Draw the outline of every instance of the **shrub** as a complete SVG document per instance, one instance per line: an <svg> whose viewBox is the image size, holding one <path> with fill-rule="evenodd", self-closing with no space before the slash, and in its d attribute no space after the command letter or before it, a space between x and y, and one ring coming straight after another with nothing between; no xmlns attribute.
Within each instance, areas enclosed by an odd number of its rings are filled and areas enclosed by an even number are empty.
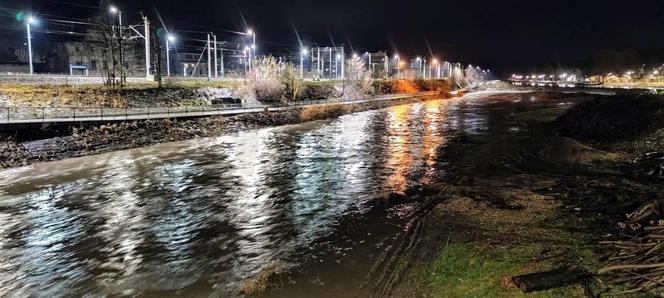
<svg viewBox="0 0 664 298"><path fill-rule="evenodd" d="M327 99L333 97L336 91L333 85L325 84L318 84L314 85L307 85L303 90L301 96L300 94L300 99L305 100Z"/></svg>
<svg viewBox="0 0 664 298"><path fill-rule="evenodd" d="M263 79L256 80L253 84L256 100L263 102L270 102L281 101L285 94L285 87L278 79L274 78L265 78Z"/></svg>

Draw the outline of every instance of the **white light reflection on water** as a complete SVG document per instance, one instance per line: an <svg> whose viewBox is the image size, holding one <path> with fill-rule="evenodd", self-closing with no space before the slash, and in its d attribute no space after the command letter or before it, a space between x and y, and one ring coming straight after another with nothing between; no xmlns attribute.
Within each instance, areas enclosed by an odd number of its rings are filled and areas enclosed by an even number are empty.
<svg viewBox="0 0 664 298"><path fill-rule="evenodd" d="M335 120L256 130L222 137L191 140L50 163L0 172L0 295L16 297L45 293L61 296L119 294L190 295L195 296L230 295L227 287L255 274L270 263L306 259L292 257L303 252L319 239L334 232L342 217L366 212L368 202L388 191L403 191L410 185L433 175L438 153L450 130L476 128L485 124L478 114L464 114L459 107L452 117L458 125L449 125L448 116L456 107L440 100L348 115Z"/></svg>

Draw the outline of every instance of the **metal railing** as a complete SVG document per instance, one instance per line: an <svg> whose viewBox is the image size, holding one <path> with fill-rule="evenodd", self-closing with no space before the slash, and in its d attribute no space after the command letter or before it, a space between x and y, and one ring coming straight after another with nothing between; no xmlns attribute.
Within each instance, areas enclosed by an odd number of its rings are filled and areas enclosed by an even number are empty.
<svg viewBox="0 0 664 298"><path fill-rule="evenodd" d="M112 121L135 120L162 119L171 118L237 114L261 111L274 111L309 106L333 104L347 104L410 98L421 96L434 95L438 92L420 92L420 93L388 95L357 99L339 99L309 100L293 102L271 103L215 105L164 107L159 106L114 108L110 107L27 107L23 106L5 107L0 107L0 124L25 123L67 122L90 121Z"/></svg>

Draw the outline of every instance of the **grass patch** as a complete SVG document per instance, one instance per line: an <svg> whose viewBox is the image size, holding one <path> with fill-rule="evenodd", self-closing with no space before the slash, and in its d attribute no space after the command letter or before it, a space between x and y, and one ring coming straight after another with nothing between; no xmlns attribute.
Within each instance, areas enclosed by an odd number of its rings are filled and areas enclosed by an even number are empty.
<svg viewBox="0 0 664 298"><path fill-rule="evenodd" d="M531 261L539 249L536 245L522 246L517 248L497 247L481 244L451 244L443 248L432 263L428 267L419 272L419 279L428 286L432 297L582 297L583 293L579 287L574 286L529 294L524 294L520 290L510 287L509 278L516 275L533 272L541 269L539 265Z"/></svg>

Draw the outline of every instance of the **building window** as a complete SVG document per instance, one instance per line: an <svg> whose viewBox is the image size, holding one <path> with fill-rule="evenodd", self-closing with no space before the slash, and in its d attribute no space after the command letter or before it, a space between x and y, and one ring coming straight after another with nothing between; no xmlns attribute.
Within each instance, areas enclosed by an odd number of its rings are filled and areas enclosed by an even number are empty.
<svg viewBox="0 0 664 298"><path fill-rule="evenodd" d="M96 70L97 68L97 61L95 60L91 60L90 63L90 69L92 70Z"/></svg>

